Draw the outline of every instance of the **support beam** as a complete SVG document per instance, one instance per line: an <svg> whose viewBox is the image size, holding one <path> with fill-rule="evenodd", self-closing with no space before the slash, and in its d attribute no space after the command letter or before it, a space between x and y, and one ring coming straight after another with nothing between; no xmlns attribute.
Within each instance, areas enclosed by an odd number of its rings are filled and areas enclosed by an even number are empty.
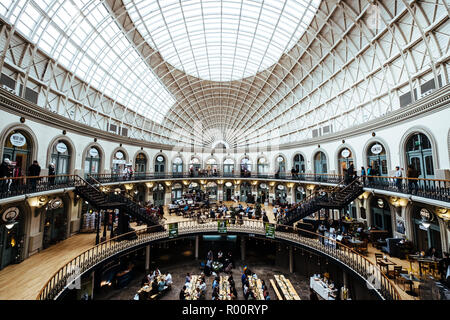
<svg viewBox="0 0 450 320"><path fill-rule="evenodd" d="M199 236L196 236L195 239L195 259L198 260L199 256Z"/></svg>
<svg viewBox="0 0 450 320"><path fill-rule="evenodd" d="M294 266L293 251L293 247L291 246L289 246L289 272L292 273L294 272Z"/></svg>
<svg viewBox="0 0 450 320"><path fill-rule="evenodd" d="M241 259L244 263L246 255L245 241L245 237L243 235L241 238Z"/></svg>
<svg viewBox="0 0 450 320"><path fill-rule="evenodd" d="M146 248L146 253L145 264L145 268L146 272L150 271L150 245L147 245Z"/></svg>

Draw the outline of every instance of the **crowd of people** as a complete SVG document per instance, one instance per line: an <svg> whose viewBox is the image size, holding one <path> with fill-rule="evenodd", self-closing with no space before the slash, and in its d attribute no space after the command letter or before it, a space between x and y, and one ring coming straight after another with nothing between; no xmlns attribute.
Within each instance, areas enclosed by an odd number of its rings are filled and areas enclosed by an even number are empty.
<svg viewBox="0 0 450 320"><path fill-rule="evenodd" d="M251 291L250 281L250 277L253 277L254 273L246 266L244 266L243 271L241 278L243 290L243 295L245 300L256 300L257 298L254 291L252 289ZM265 280L261 280L261 288L260 288L263 292L264 299L266 300L270 300L270 297L268 289L264 281Z"/></svg>

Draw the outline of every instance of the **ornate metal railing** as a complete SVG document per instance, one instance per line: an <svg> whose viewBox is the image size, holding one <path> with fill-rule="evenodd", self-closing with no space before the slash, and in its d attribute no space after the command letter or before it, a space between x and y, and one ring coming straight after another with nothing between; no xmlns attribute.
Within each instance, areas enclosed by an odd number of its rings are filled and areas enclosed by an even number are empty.
<svg viewBox="0 0 450 320"><path fill-rule="evenodd" d="M92 268L108 259L120 254L151 242L168 238L168 224L166 224L163 231L152 232L158 227L151 227L124 234L101 243L87 250L68 262L51 277L38 294L36 300L53 300L58 298L61 293L72 287L74 281ZM397 290L393 284L379 268L365 257L348 247L332 239L321 236L315 233L286 226L284 226L284 231L275 231L275 239L287 241L293 244L297 244L321 253L345 265L351 270L365 280L369 289L375 290L382 299L391 300L400 300L401 298ZM218 222L223 220L211 219L203 223L192 220L178 222L178 236L193 234L218 232ZM262 221L254 220L235 220L227 219L227 232L236 233L265 235L265 226Z"/></svg>
<svg viewBox="0 0 450 320"><path fill-rule="evenodd" d="M137 173L130 176L125 176L118 174L99 174L85 177L87 181L93 184L100 183L118 183L142 181L150 181L182 179L192 180L197 179L232 179L239 180L252 179L279 180L290 181L300 183L322 183L339 184L342 180L344 176L337 174L313 174L306 173L293 175L289 174L280 175L276 174L252 174L244 177L240 175L228 176L221 175L215 176L201 176L193 177L188 173L166 173L162 174L154 173ZM386 176L373 176L369 177L361 177L364 188L371 188L442 201L450 202L450 180L436 179L406 178L401 178ZM76 175L60 175L56 176L27 177L5 178L0 178L0 199L21 195L27 195L35 193L73 187L83 183L81 178Z"/></svg>

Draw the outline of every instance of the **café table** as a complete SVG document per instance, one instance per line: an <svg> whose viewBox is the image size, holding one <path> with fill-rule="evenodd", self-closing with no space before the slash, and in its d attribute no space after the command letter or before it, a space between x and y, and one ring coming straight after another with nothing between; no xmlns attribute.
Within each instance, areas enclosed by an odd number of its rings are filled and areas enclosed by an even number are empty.
<svg viewBox="0 0 450 320"><path fill-rule="evenodd" d="M385 267L386 269L386 273L384 274L388 275L389 273L389 266L391 265L395 265L397 264L393 262L386 258L387 259L382 258L384 259L378 259L377 262L380 266L381 267Z"/></svg>
<svg viewBox="0 0 450 320"><path fill-rule="evenodd" d="M412 271L412 263L411 259L418 262L419 266L419 273L421 278L423 276L422 272L422 268L423 264L435 264L435 268L437 269L437 265L441 259L439 258L423 257L419 255L409 255L410 261L410 266Z"/></svg>
<svg viewBox="0 0 450 320"><path fill-rule="evenodd" d="M410 290L404 291L408 294L412 296L417 296L419 295L415 292L414 291L413 286L413 282L421 282L421 280L417 278L413 275L405 274L406 273L401 273L400 275L405 281L405 282L409 283L410 287Z"/></svg>

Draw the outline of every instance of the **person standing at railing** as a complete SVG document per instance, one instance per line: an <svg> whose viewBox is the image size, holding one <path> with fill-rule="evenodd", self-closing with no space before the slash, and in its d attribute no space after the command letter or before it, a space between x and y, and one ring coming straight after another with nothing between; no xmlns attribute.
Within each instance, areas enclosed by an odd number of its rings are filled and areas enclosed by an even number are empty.
<svg viewBox="0 0 450 320"><path fill-rule="evenodd" d="M32 165L29 167L28 171L28 175L34 178L30 178L30 182L33 192L36 188L36 185L39 179L40 178L36 178L40 175L41 169L41 168L39 165L37 160L34 160Z"/></svg>
<svg viewBox="0 0 450 320"><path fill-rule="evenodd" d="M362 184L365 184L366 175L365 168L363 167L361 167L361 178Z"/></svg>
<svg viewBox="0 0 450 320"><path fill-rule="evenodd" d="M368 185L371 185L372 181L373 177L372 179L373 174L373 170L371 165L369 165L367 169L367 175Z"/></svg>
<svg viewBox="0 0 450 320"><path fill-rule="evenodd" d="M55 165L54 163L50 163L48 169L48 174L49 178L48 179L50 185L54 185L55 181L55 175L56 171L55 169Z"/></svg>
<svg viewBox="0 0 450 320"><path fill-rule="evenodd" d="M406 174L407 178L411 178L412 179L408 179L408 191L411 193L417 189L417 180L414 178L418 178L419 174L417 170L414 168L412 164L409 164L408 167Z"/></svg>
<svg viewBox="0 0 450 320"><path fill-rule="evenodd" d="M9 191L10 183L11 183L11 179L5 179L12 176L12 170L11 161L7 158L5 158L1 164L0 167L0 178L2 178L1 182L0 183L0 192L3 193Z"/></svg>
<svg viewBox="0 0 450 320"><path fill-rule="evenodd" d="M395 181L396 187L398 190L401 190L402 186L402 179L399 178L401 178L403 174L402 171L399 166L396 166L396 170L394 176L396 177Z"/></svg>

